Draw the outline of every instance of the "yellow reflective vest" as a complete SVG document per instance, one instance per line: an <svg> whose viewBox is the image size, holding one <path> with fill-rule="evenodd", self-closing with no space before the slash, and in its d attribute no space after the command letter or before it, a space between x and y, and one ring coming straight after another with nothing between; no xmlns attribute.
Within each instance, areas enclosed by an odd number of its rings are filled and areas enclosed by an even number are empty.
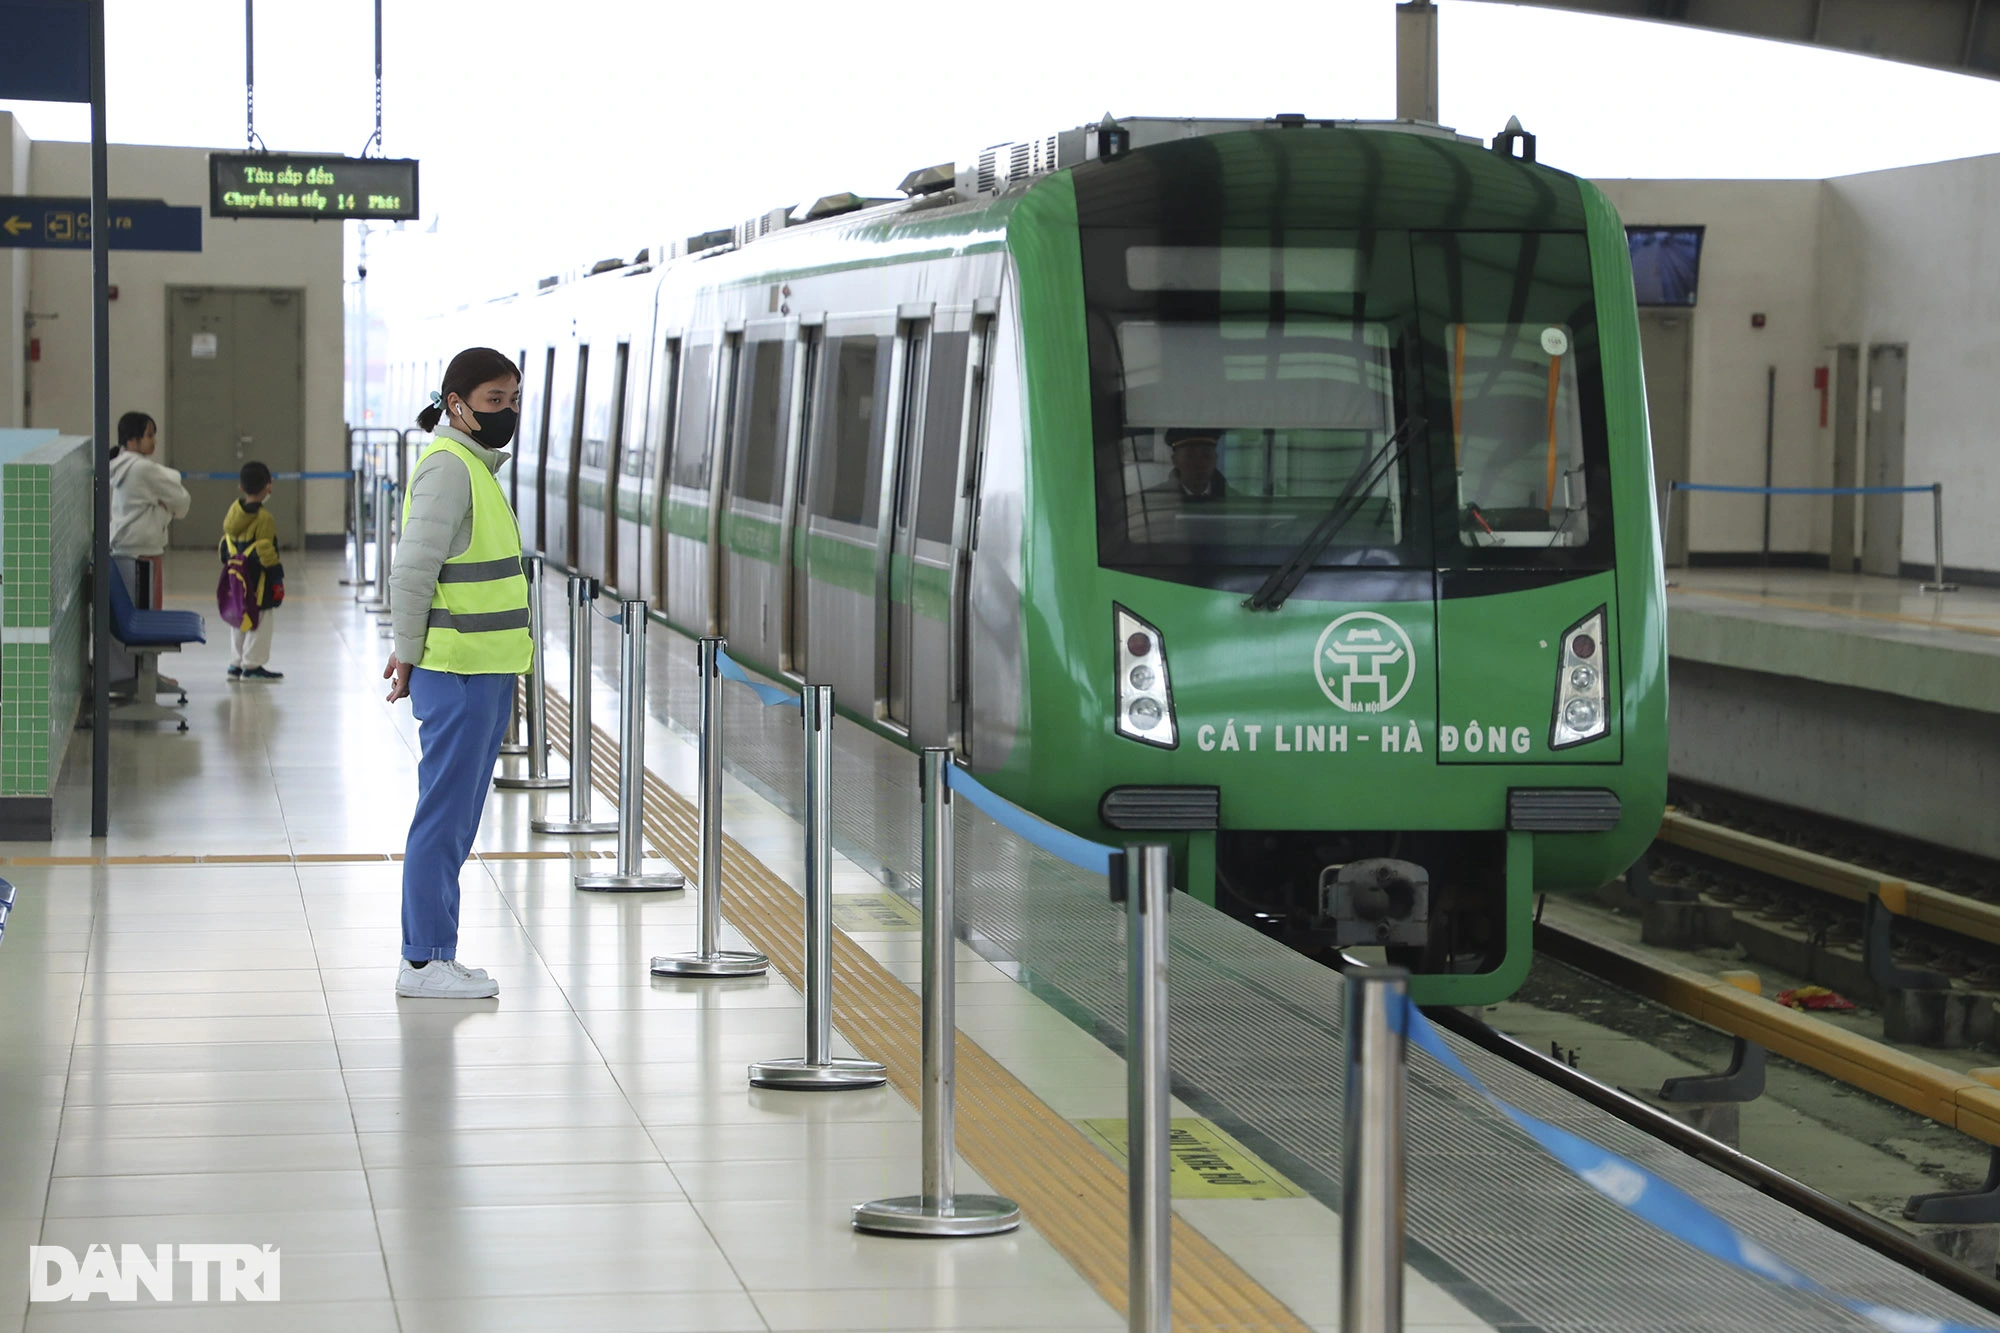
<svg viewBox="0 0 2000 1333"><path fill-rule="evenodd" d="M472 534L467 550L446 560L440 569L429 612L422 668L462 674L519 674L529 669L532 658L528 591L522 568L522 545L517 522L493 472L469 450L452 439L435 436L423 455L442 449L459 456L471 476ZM403 515L407 524L409 500L406 495Z"/></svg>

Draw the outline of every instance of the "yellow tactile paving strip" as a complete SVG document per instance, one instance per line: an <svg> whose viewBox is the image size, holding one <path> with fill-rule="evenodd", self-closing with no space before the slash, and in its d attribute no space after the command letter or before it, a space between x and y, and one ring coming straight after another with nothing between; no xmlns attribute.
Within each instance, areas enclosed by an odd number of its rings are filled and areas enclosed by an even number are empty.
<svg viewBox="0 0 2000 1333"><path fill-rule="evenodd" d="M957 1044L957 1149L994 1190L1020 1203L1025 1217L1120 1312L1127 1308L1127 1179L1079 1129L1057 1114L983 1049L961 1034ZM921 1012L918 996L843 932L834 932L835 1027L864 1055L887 1064L891 1083L912 1105L920 1104ZM1306 1333L1308 1326L1205 1237L1176 1217L1173 1227L1173 1322L1177 1329L1237 1333ZM791 887L725 834L723 853L724 914L795 986L803 983L803 948L800 898ZM645 833L679 866L693 867L696 854L695 806L647 772ZM594 727L594 779L603 790L617 790L616 740ZM549 734L566 748L567 701L549 692Z"/></svg>

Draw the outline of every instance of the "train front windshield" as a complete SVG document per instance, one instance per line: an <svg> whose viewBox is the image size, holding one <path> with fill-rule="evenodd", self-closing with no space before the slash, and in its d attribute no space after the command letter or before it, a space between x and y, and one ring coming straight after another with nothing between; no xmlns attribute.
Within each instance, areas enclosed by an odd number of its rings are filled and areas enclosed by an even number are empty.
<svg viewBox="0 0 2000 1333"><path fill-rule="evenodd" d="M1191 240L1140 229L1086 228L1084 235L1101 564L1199 583L1220 571L1255 572L1283 562L1347 492L1360 501L1317 562L1323 566L1435 567L1440 565L1609 564L1603 432L1587 252L1579 235L1342 233L1293 230ZM1388 446L1412 415L1429 425L1406 454Z"/></svg>

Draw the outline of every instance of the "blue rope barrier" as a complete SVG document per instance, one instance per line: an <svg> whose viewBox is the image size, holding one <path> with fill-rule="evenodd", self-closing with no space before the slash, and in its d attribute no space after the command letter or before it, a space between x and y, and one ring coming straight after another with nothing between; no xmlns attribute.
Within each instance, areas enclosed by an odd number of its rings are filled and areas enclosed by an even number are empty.
<svg viewBox="0 0 2000 1333"><path fill-rule="evenodd" d="M1769 495L1866 495L1928 493L1934 490L1934 485L1854 487L1779 487L1701 484L1674 481L1669 483L1669 490Z"/></svg>
<svg viewBox="0 0 2000 1333"><path fill-rule="evenodd" d="M299 472L272 472L272 478L280 480L335 479L345 479L355 475L350 471L321 471ZM237 481L241 478L238 472L210 471L184 474L193 479Z"/></svg>
<svg viewBox="0 0 2000 1333"><path fill-rule="evenodd" d="M1053 855L1086 872L1107 876L1115 849L1080 837L1045 821L991 791L964 769L954 764L946 766L947 783L952 789L963 793L972 803L1005 828Z"/></svg>
<svg viewBox="0 0 2000 1333"><path fill-rule="evenodd" d="M1799 1271L1676 1186L1643 1167L1578 1136L1517 1109L1494 1094L1464 1065L1412 1001L1404 998L1403 1026L1411 1042L1451 1072L1576 1176L1612 1202L1678 1240L1733 1267L1832 1302L1882 1328L1899 1333L1990 1333L1994 1330L1917 1315L1845 1297Z"/></svg>
<svg viewBox="0 0 2000 1333"><path fill-rule="evenodd" d="M801 698L797 693L754 680L723 650L719 649L717 655L718 669L724 678L746 685L756 694L766 707L784 704L798 704Z"/></svg>

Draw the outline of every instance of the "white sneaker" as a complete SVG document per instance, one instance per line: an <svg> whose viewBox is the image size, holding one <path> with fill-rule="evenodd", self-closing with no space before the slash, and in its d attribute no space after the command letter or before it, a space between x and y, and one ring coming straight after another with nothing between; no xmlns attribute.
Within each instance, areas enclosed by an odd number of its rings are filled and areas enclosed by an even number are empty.
<svg viewBox="0 0 2000 1333"><path fill-rule="evenodd" d="M402 960L395 991L399 997L479 999L497 997L498 985L484 970L469 970L455 960L435 960L418 969L407 960Z"/></svg>

